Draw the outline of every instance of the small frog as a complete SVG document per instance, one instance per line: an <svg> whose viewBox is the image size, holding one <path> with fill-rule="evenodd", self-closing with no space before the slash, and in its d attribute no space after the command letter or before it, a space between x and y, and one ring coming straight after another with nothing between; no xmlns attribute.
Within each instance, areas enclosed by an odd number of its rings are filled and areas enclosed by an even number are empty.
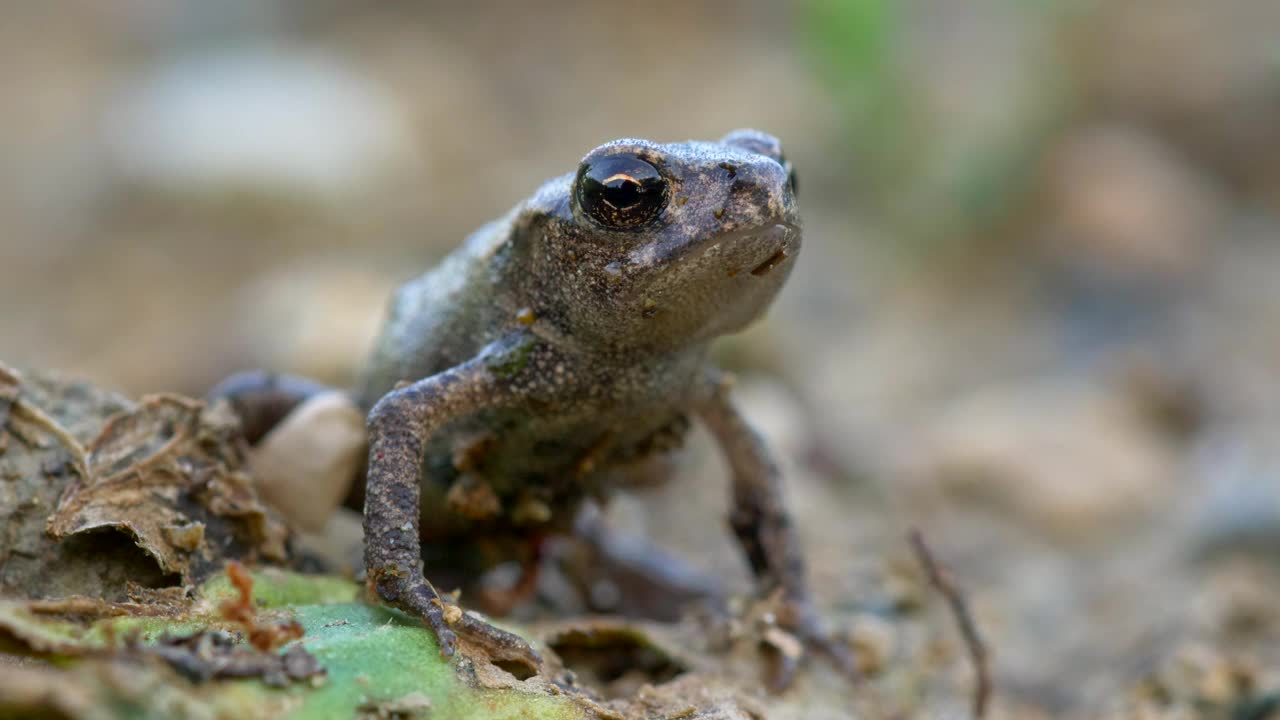
<svg viewBox="0 0 1280 720"><path fill-rule="evenodd" d="M542 538L571 532L586 500L606 497L641 460L679 445L692 415L705 424L723 451L733 476L730 524L764 593L780 593L779 623L850 671L854 667L847 646L826 639L812 608L801 549L781 495L778 470L759 438L729 401L729 381L708 365L708 347L715 337L741 329L764 313L792 269L802 241L793 173L774 136L740 129L715 142L660 144L634 139L615 140L590 151L573 172L551 180L505 216L484 226L436 268L398 289L355 396L367 413L369 448L364 503L366 584L385 602L423 619L448 657L460 633L498 657L537 664L537 656L521 639L462 611L437 592L421 570L433 576L483 548L485 558L516 557L535 565ZM234 377L211 393L231 398L253 434L321 387L300 379L253 373Z"/></svg>

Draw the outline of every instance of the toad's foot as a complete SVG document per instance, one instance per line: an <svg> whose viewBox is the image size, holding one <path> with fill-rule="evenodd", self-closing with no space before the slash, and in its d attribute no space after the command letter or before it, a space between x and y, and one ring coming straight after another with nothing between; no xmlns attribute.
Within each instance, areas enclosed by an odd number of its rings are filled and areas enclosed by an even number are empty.
<svg viewBox="0 0 1280 720"><path fill-rule="evenodd" d="M369 587L384 601L397 608L422 619L435 636L439 644L441 655L448 658L453 656L459 639L482 650L493 663L514 663L524 667L531 674L536 674L541 666L541 657L522 637L491 625L476 613L464 611L460 606L443 600L427 580L419 575L400 573L393 569L370 575Z"/></svg>
<svg viewBox="0 0 1280 720"><path fill-rule="evenodd" d="M445 602L425 578L421 569L419 482L426 442L437 429L456 417L464 416L500 399L505 388L479 358L390 392L375 405L368 416L369 456L364 514L366 583L372 592L391 605L423 619L439 641L441 654L450 657L460 636L477 646L495 661L521 664L537 672L541 659L525 641Z"/></svg>
<svg viewBox="0 0 1280 720"><path fill-rule="evenodd" d="M808 648L827 656L841 672L852 678L857 673L852 651L825 633L809 598L805 565L795 524L785 509L778 470L759 437L726 396L731 383L713 371L707 375L703 401L698 407L699 415L717 440L732 471L733 509L730 515L730 525L755 575L763 587L775 590L763 605L773 607L766 613L764 645L774 650L776 658L772 688L780 690L790 685Z"/></svg>
<svg viewBox="0 0 1280 720"><path fill-rule="evenodd" d="M834 637L825 630L815 614L809 608L808 619L802 622L794 631L803 643L810 651L825 657L841 675L852 680L858 676L857 663L852 650L848 643L839 638Z"/></svg>
<svg viewBox="0 0 1280 720"><path fill-rule="evenodd" d="M771 693L781 693L792 685L801 665L811 655L822 655L842 675L852 680L858 677L857 663L849 645L824 631L817 614L807 601L776 599L759 619L763 627L760 639L762 647L768 651L771 662L766 674L766 684Z"/></svg>
<svg viewBox="0 0 1280 720"><path fill-rule="evenodd" d="M491 662L520 665L530 674L536 674L540 669L542 660L539 654L520 636L494 626L474 611L464 611L456 605L447 605L445 612L446 621L451 617L458 618L451 624L463 639L481 647L490 658Z"/></svg>

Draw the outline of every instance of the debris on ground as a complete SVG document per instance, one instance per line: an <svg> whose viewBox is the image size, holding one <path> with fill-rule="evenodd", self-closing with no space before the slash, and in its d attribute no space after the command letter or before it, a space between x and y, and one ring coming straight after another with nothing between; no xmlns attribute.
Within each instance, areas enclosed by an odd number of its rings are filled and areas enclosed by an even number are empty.
<svg viewBox="0 0 1280 720"><path fill-rule="evenodd" d="M258 499L246 467L246 447L231 411L174 395L150 395L135 403L84 384L35 375L27 377L0 366L0 479L0 527L0 593L35 598L92 597L119 603L145 590L193 585L219 569L226 558L282 563L288 559L289 530L277 514Z"/></svg>

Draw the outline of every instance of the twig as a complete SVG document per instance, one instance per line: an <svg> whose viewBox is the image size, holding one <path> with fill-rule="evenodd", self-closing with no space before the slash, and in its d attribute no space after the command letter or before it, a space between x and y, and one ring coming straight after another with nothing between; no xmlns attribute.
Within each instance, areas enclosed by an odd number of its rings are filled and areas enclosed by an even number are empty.
<svg viewBox="0 0 1280 720"><path fill-rule="evenodd" d="M987 648L978 631L964 594L941 568L919 530L913 528L909 534L911 544L932 585L945 599L963 636L975 673L975 683L973 699L973 717L981 720L985 715L992 689Z"/></svg>
<svg viewBox="0 0 1280 720"><path fill-rule="evenodd" d="M55 419L33 404L19 398L13 401L9 410L12 419L20 419L37 427L52 436L61 443L72 459L76 469L81 477L80 482L89 482L89 465L86 450L70 432Z"/></svg>

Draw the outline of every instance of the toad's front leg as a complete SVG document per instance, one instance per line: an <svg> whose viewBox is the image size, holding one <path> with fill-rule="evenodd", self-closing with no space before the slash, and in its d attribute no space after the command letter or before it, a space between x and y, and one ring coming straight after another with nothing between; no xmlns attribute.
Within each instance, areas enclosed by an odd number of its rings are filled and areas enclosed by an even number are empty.
<svg viewBox="0 0 1280 720"><path fill-rule="evenodd" d="M364 517L365 559L368 587L387 603L423 619L439 641L441 653L447 657L453 654L456 633L484 647L493 659L520 662L536 671L541 659L523 639L495 627L446 603L426 579L421 569L419 479L428 438L450 420L503 401L512 395L508 385L492 374L481 359L476 359L386 394L371 410L368 419L370 449Z"/></svg>
<svg viewBox="0 0 1280 720"><path fill-rule="evenodd" d="M779 474L762 441L728 399L730 382L719 373L711 372L707 377L705 393L696 411L720 445L732 474L732 509L730 523L764 594L781 592L783 604L778 620L782 626L796 633L804 643L830 657L842 672L852 675L855 669L854 659L848 646L829 637L824 633L809 594L804 559L797 534L782 497ZM791 682L795 662L785 663L772 684L780 690Z"/></svg>

